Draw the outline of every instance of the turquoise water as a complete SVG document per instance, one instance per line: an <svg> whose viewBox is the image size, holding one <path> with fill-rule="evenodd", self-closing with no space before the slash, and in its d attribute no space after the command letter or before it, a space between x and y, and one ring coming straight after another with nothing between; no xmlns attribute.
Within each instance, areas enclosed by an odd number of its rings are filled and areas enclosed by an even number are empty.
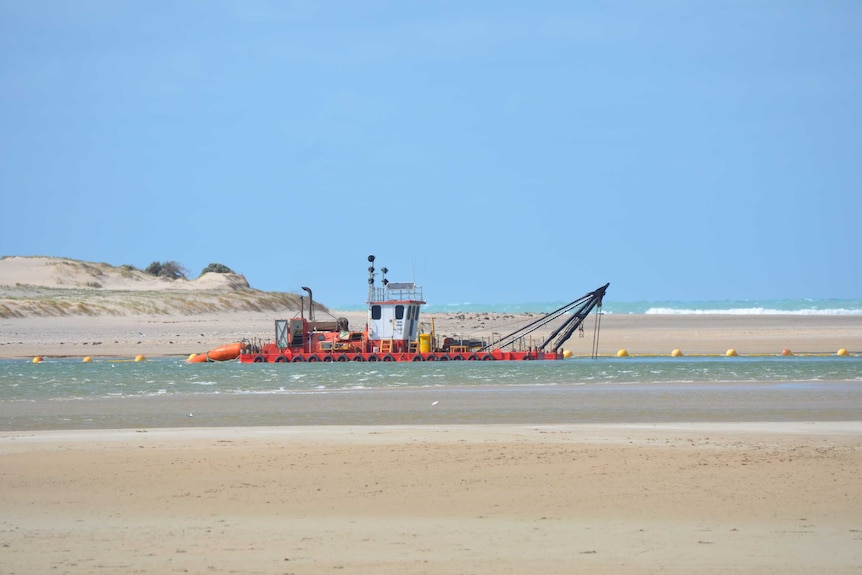
<svg viewBox="0 0 862 575"><path fill-rule="evenodd" d="M862 419L862 356L778 357L603 358L540 362L513 362L253 364L226 363L188 364L179 359L161 359L142 362L112 361L47 360L37 364L22 360L0 360L0 431L59 429L89 429L333 425L650 423L662 422L845 421Z"/></svg>
<svg viewBox="0 0 862 575"><path fill-rule="evenodd" d="M281 394L351 390L434 388L466 388L527 386L539 388L557 386L618 386L699 383L771 383L862 382L862 356L771 357L727 357L578 358L561 361L537 362L475 362L371 364L365 363L295 364L242 364L234 362L206 364L187 364L178 358L150 360L140 363L104 360L84 363L79 360L49 360L36 364L22 360L0 360L0 402L201 394Z"/></svg>
<svg viewBox="0 0 862 575"><path fill-rule="evenodd" d="M743 300L667 301L646 301L624 302L614 301L612 297L607 297L603 303L603 313L622 314L717 314L750 315L788 314L801 315L862 315L862 299L789 299ZM547 313L560 307L569 302L534 302L503 304L492 304L468 302L456 303L442 303L431 300L425 308L425 313L467 313L486 312L509 313ZM348 305L350 306L330 306L334 309L357 311L365 310L364 306Z"/></svg>

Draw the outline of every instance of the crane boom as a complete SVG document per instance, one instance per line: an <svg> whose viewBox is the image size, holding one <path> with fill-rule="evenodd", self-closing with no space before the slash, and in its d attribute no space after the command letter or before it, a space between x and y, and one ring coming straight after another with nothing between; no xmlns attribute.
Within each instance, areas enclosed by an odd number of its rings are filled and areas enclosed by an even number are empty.
<svg viewBox="0 0 862 575"><path fill-rule="evenodd" d="M526 336L562 316L568 314L572 315L556 328L539 347L539 351L550 351L556 353L562 345L566 342L594 308L601 307L603 298L610 283L606 283L605 285L535 320L523 327L487 345L483 349L503 348ZM551 344L550 349L545 349Z"/></svg>

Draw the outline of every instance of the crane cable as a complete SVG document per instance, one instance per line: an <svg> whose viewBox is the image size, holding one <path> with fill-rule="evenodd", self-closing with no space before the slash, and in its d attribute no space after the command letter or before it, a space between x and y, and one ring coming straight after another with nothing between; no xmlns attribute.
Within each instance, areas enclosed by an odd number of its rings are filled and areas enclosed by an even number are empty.
<svg viewBox="0 0 862 575"><path fill-rule="evenodd" d="M592 359L596 359L598 355L598 348L599 336L601 317L604 314L598 309L596 313L596 318L595 323L592 354ZM599 304L599 308L602 307Z"/></svg>

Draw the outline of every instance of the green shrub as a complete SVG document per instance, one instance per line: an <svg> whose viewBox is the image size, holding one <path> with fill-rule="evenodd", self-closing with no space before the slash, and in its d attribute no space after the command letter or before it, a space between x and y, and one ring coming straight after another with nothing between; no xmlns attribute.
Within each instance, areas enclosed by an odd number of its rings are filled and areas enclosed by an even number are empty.
<svg viewBox="0 0 862 575"><path fill-rule="evenodd" d="M217 263L211 263L201 272L201 276L207 273L223 273L221 274L230 273L235 273L232 269L227 266L223 264Z"/></svg>
<svg viewBox="0 0 862 575"><path fill-rule="evenodd" d="M162 265L159 261L153 261L150 265L146 267L144 271L148 274L155 276L161 276Z"/></svg>
<svg viewBox="0 0 862 575"><path fill-rule="evenodd" d="M153 261L144 271L152 276L165 277L172 279L187 278L187 271L180 263L173 261L162 262Z"/></svg>

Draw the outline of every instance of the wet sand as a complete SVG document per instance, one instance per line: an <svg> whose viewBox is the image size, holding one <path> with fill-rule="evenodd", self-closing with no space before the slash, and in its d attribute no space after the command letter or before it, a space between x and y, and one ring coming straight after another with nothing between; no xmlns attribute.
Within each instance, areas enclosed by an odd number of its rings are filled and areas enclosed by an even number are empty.
<svg viewBox="0 0 862 575"><path fill-rule="evenodd" d="M862 381L852 382L780 383L689 383L605 385L502 386L378 389L252 394L214 393L111 397L64 400L0 401L0 432L55 430L241 427L267 426L410 425L439 425L607 424L713 422L828 422L861 420L862 408Z"/></svg>

